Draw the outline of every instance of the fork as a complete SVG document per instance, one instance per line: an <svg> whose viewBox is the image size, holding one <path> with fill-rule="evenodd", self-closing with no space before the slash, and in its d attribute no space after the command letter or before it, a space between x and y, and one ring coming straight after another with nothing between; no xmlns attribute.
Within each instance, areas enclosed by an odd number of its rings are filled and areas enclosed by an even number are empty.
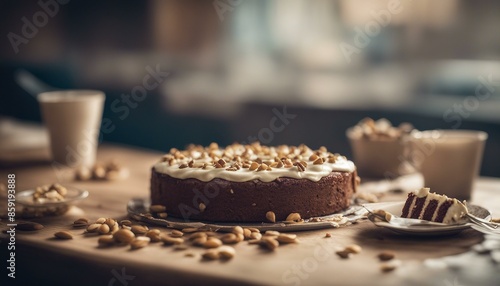
<svg viewBox="0 0 500 286"><path fill-rule="evenodd" d="M500 224L492 222L486 220L475 216L469 213L467 213L467 216L470 222L477 225L478 224L487 228L494 231L499 231Z"/></svg>
<svg viewBox="0 0 500 286"><path fill-rule="evenodd" d="M447 226L447 224L418 219L410 218L405 218L401 217L391 214L391 218L392 219L388 220L383 216L378 214L363 206L371 215L391 224L399 226L432 226Z"/></svg>

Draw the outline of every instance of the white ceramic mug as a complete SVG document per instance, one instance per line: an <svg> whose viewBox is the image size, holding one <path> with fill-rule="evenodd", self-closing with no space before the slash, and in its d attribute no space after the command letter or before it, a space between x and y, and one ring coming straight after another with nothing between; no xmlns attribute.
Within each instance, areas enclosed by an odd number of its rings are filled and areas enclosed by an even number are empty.
<svg viewBox="0 0 500 286"><path fill-rule="evenodd" d="M473 187L474 180L478 176L482 159L485 141L487 140L488 134L482 131L464 130L431 130L427 131L412 132L409 137L409 149L408 158L423 175L425 186L431 188L431 191L442 194L462 200L469 200L471 196Z"/></svg>
<svg viewBox="0 0 500 286"><path fill-rule="evenodd" d="M38 95L38 100L40 104L43 119L50 135L50 143L53 160L59 164L67 167L90 166L94 164L96 159L96 152L105 96L103 92L95 90L65 90L59 91L44 92Z"/></svg>

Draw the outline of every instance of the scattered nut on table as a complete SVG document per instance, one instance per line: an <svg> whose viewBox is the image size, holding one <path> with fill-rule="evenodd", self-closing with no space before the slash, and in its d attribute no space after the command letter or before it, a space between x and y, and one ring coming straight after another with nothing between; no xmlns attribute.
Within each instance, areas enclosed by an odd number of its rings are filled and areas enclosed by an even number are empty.
<svg viewBox="0 0 500 286"><path fill-rule="evenodd" d="M344 251L350 252L348 253L359 254L362 250L362 249L359 245L353 244L351 245L350 245L346 247L345 247Z"/></svg>
<svg viewBox="0 0 500 286"><path fill-rule="evenodd" d="M379 258L379 260L383 261L387 261L392 260L395 256L396 255L392 252L388 251L384 251L380 253L379 253L377 257Z"/></svg>
<svg viewBox="0 0 500 286"><path fill-rule="evenodd" d="M94 180L105 180L109 181L116 180L121 178L125 178L127 173L125 168L120 165L114 161L112 161L105 164L101 163L97 163L93 166L90 167L86 166L81 166L76 169L74 175L75 179L81 181L85 181L93 179Z"/></svg>
<svg viewBox="0 0 500 286"><path fill-rule="evenodd" d="M55 238L65 240L73 239L73 235L70 233L66 231L61 231L54 233Z"/></svg>
<svg viewBox="0 0 500 286"><path fill-rule="evenodd" d="M111 218L100 217L93 222L86 218L78 218L73 223L73 228L86 227L86 233L95 233L99 234L97 241L99 248L103 248L128 245L131 250L136 250L146 247L151 243L158 242L163 242L163 245L170 246L176 251L188 250L191 247L202 247L206 249L202 255L202 259L207 260L229 260L236 256L236 250L228 244L234 245L243 241L247 240L250 245L258 245L267 250L274 251L281 245L299 242L296 234L286 233L280 233L279 231L269 230L262 234L258 228L244 228L240 226L235 226L226 233L189 227L181 230L173 229L167 232L157 229L150 229L144 225L135 224L129 220L121 220L120 222ZM55 238L60 239L73 239L73 235L65 229L54 233ZM352 253L356 253L360 251L354 246L348 246L353 249L349 251L344 251L347 257ZM30 223L25 227L31 229L37 228L35 223ZM151 210L164 211L163 207L159 206L154 206ZM194 256L192 252L187 252L186 256Z"/></svg>
<svg viewBox="0 0 500 286"><path fill-rule="evenodd" d="M340 258L345 259L350 258L350 255L353 254L359 254L362 250L362 248L358 245L354 244L346 246L343 250L341 250L336 252L336 253Z"/></svg>
<svg viewBox="0 0 500 286"><path fill-rule="evenodd" d="M18 222L16 228L17 229L24 231L34 231L43 229L44 227L43 225L38 223L32 222Z"/></svg>
<svg viewBox="0 0 500 286"><path fill-rule="evenodd" d="M380 268L382 272L389 272L393 271L397 268L402 264L400 260L394 259L389 261L388 261L380 264Z"/></svg>
<svg viewBox="0 0 500 286"><path fill-rule="evenodd" d="M339 251L336 251L336 253L340 258L345 259L349 258L351 254L350 252L343 250Z"/></svg>

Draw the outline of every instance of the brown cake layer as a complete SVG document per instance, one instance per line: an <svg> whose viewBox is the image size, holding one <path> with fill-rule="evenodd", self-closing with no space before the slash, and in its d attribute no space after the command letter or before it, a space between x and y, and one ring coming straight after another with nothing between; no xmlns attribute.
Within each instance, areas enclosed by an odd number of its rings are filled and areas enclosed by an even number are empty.
<svg viewBox="0 0 500 286"><path fill-rule="evenodd" d="M334 172L316 182L307 179L279 178L271 182L264 182L257 180L242 182L233 182L217 178L209 182L205 182L195 179L178 179L162 173L158 173L153 167L151 181L151 204L156 205L164 205L169 216L192 220L246 222L261 222L266 221L266 213L271 210L275 213L277 221L284 220L291 213L298 213L304 218L327 215L341 211L350 205L352 196L356 191L356 172Z"/></svg>
<svg viewBox="0 0 500 286"><path fill-rule="evenodd" d="M420 215L422 211L427 197L423 197L421 198L417 197L416 200L414 207L411 213L411 218L418 218Z"/></svg>
<svg viewBox="0 0 500 286"><path fill-rule="evenodd" d="M439 208L437 212L437 216L435 220L437 222L443 222L443 220L446 215L448 210L451 206L453 203L454 202L450 200L445 202L439 207Z"/></svg>
<svg viewBox="0 0 500 286"><path fill-rule="evenodd" d="M423 215L422 219L426 220L431 221L438 206L438 201L436 200L430 200L426 209ZM444 216L441 218L441 222L443 220Z"/></svg>
<svg viewBox="0 0 500 286"><path fill-rule="evenodd" d="M415 197L415 194L411 192L409 194L408 192L408 197L403 208L402 213L402 217L409 217L410 215L410 208L413 201Z"/></svg>

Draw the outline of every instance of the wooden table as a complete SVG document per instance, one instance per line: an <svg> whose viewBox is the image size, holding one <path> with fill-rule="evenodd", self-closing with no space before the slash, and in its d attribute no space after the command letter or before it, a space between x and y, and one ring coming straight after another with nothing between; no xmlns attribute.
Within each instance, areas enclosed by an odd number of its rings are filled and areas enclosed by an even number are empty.
<svg viewBox="0 0 500 286"><path fill-rule="evenodd" d="M199 260L203 249L194 248L184 251L177 251L159 244L153 244L143 249L132 251L127 247L97 248L97 237L83 235L83 230L71 229L71 223L81 216L93 219L100 217L126 218L126 203L133 197L148 197L150 168L159 157L160 153L115 146L104 146L99 149L98 161L116 160L129 169L130 174L127 179L111 182L81 182L73 181L71 172L53 169L49 164L0 169L0 182L6 182L7 174L16 173L17 191L58 181L63 184L89 190L90 196L64 216L45 218L34 220L45 225L43 230L35 232L16 231L16 282L49 285L65 284L80 285L145 285L168 284L223 284L322 285L327 284L350 285L410 285L458 283L475 282L477 277L461 276L451 269L434 269L425 266L422 261L465 252L482 240L482 234L469 229L455 236L434 238L415 238L395 234L388 230L376 227L368 221L336 229L298 232L300 243L281 246L274 252L263 251L254 245L249 245L245 242L236 245L237 256L228 262L214 261L208 262ZM477 183L472 201L491 210L494 217L500 217L500 179L480 178ZM403 265L392 273L381 273L376 255L383 250L393 250ZM333 251L353 243L363 246L363 252L345 260L339 258ZM499 278L494 263L486 261L492 265L478 270L487 284ZM75 235L73 240L63 241L53 239L53 233L60 230L68 230ZM383 200L403 200L405 194L384 196ZM1 262L7 259L6 243L1 243ZM185 251L193 252L196 257L185 257ZM6 277L4 264L2 264L2 280ZM331 232L332 238L324 238L326 232ZM5 228L5 219L0 227Z"/></svg>

